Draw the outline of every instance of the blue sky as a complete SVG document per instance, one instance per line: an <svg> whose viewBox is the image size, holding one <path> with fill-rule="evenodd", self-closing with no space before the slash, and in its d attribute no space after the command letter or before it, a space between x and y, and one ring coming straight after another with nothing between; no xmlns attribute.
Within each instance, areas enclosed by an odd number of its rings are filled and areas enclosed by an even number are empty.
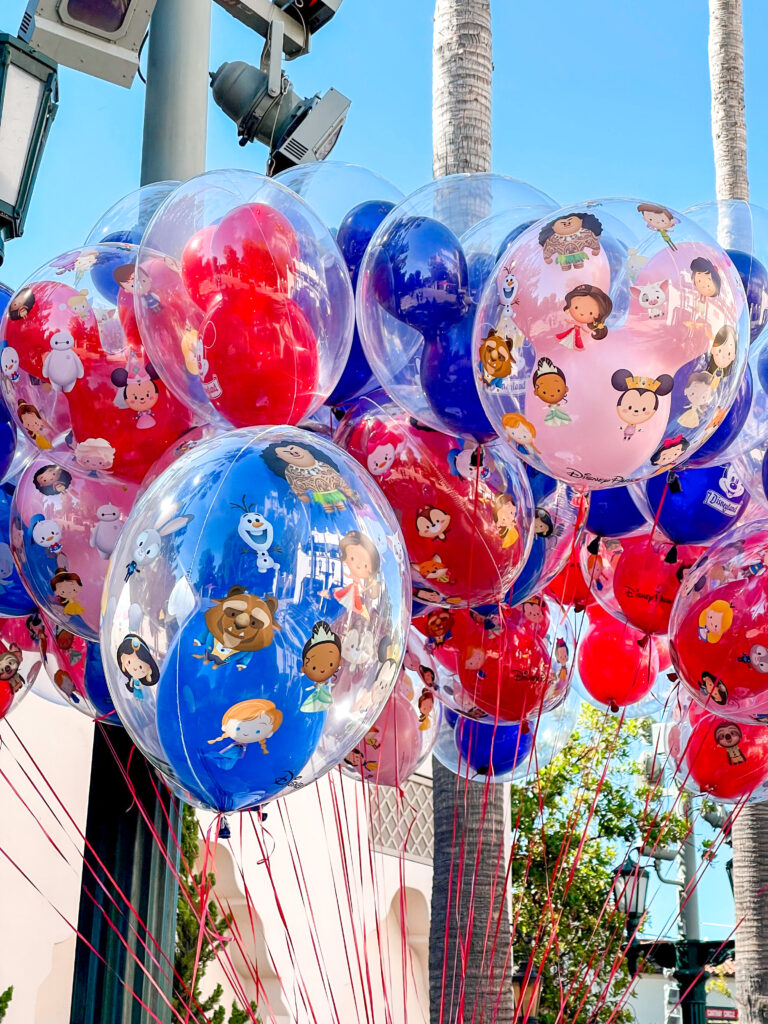
<svg viewBox="0 0 768 1024"><path fill-rule="evenodd" d="M546 5L493 0L494 64L493 169L532 183L565 203L608 195L640 196L682 208L713 197L714 179L709 117L710 102L707 49L707 6L703 0L645 0L640 5L611 0L550 0ZM334 85L352 99L352 108L333 158L369 166L408 192L431 177L430 133L432 0L345 0L335 19L316 36L311 54L286 66L297 90L305 95ZM62 68L60 110L49 141L24 237L9 244L0 278L15 286L45 260L78 244L105 208L138 185L144 88L138 78L130 91ZM768 136L760 122L768 89L768 63L764 58L765 13L762 4L745 4L746 94L753 201L768 206L768 181L757 170L768 162ZM212 103L209 113L208 168L244 166L263 171L265 150L257 144L239 149L234 125ZM261 40L214 6L211 67L231 58L258 62ZM3 0L0 30L16 31L27 0Z"/></svg>
<svg viewBox="0 0 768 1024"><path fill-rule="evenodd" d="M638 5L617 0L549 0L548 4L493 0L494 58L493 170L527 181L565 203L613 195L638 196L681 209L714 197L707 45L707 6L704 0L646 0ZM349 117L333 158L368 166L408 193L431 178L431 68L432 0L345 0L338 15L315 39L311 54L286 66L297 92L307 95L334 85L353 100ZM80 244L101 213L139 183L144 87L138 79L129 91L62 68L60 110L52 130L23 238L8 243L0 278L15 287L45 261ZM768 64L764 56L765 15L763 3L745 4L746 98L753 202L768 206L768 177L757 170L768 164L768 134L761 123L768 87ZM240 149L234 125L212 104L209 111L208 168L245 167L263 171L266 150L257 144ZM210 67L236 58L258 63L261 40L214 6ZM714 938L725 933L708 920L727 921L732 914L730 893L722 866L704 883L703 932ZM27 0L2 0L0 30L16 32ZM675 896L667 889L653 904L653 928L662 928Z"/></svg>

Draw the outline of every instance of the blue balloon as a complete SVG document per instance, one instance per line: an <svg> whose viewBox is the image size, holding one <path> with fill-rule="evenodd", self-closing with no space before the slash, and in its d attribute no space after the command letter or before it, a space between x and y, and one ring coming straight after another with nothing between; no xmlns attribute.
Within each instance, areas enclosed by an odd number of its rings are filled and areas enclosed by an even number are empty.
<svg viewBox="0 0 768 1024"><path fill-rule="evenodd" d="M470 255L467 262L468 268L469 289L471 300L475 303L479 302L487 282L495 266L495 259L490 253L476 252Z"/></svg>
<svg viewBox="0 0 768 1024"><path fill-rule="evenodd" d="M757 370L758 380L764 392L768 392L768 338L757 348L759 348L757 363Z"/></svg>
<svg viewBox="0 0 768 1024"><path fill-rule="evenodd" d="M0 400L0 482L4 479L12 464L15 455L17 438L16 427L5 404Z"/></svg>
<svg viewBox="0 0 768 1024"><path fill-rule="evenodd" d="M497 436L485 413L476 387L472 361L472 332L474 321L474 305L471 305L461 320L426 338L421 360L421 381L427 401L432 411L439 419L445 431L471 435L478 441L489 441Z"/></svg>
<svg viewBox="0 0 768 1024"><path fill-rule="evenodd" d="M626 535L644 526L646 521L626 486L591 491L589 509L585 529L604 537L617 537Z"/></svg>
<svg viewBox="0 0 768 1024"><path fill-rule="evenodd" d="M509 245L518 238L521 234L535 223L535 221L527 221L512 229L505 237L498 249L495 258L497 263L501 259Z"/></svg>
<svg viewBox="0 0 768 1024"><path fill-rule="evenodd" d="M518 724L504 725L474 721L463 716L454 726L454 735L457 747L462 759L477 775L501 776L511 771L529 756L534 739L526 726L524 732Z"/></svg>
<svg viewBox="0 0 768 1024"><path fill-rule="evenodd" d="M720 536L736 525L748 506L749 494L739 477L733 463L726 464L680 470L675 473L671 487L667 485L667 474L661 474L648 479L644 485L652 517L658 517L658 524L674 544L705 544Z"/></svg>
<svg viewBox="0 0 768 1024"><path fill-rule="evenodd" d="M751 370L747 365L745 374L735 399L722 423L695 453L685 463L686 467L700 467L718 459L722 455L735 439L744 425L750 412L753 396L753 380Z"/></svg>
<svg viewBox="0 0 768 1024"><path fill-rule="evenodd" d="M458 238L449 228L433 218L416 216L401 220L394 224L382 239L371 269L373 293L381 306L398 320L419 331L428 339L461 320L466 314L468 303L469 275L465 256Z"/></svg>
<svg viewBox="0 0 768 1024"><path fill-rule="evenodd" d="M87 697L102 719L103 717L104 724L120 726L122 725L115 709L108 687L102 663L100 645L92 641L86 641L86 658L84 676L84 685Z"/></svg>
<svg viewBox="0 0 768 1024"><path fill-rule="evenodd" d="M2 283L0 283L0 317L2 316L10 302L13 295L13 289Z"/></svg>
<svg viewBox="0 0 768 1024"><path fill-rule="evenodd" d="M339 226L336 239L349 271L353 290L356 286L360 265L371 238L383 220L394 206L390 201L372 200L360 204L348 212ZM325 404L332 406L340 405L364 393L374 384L375 378L365 355L356 325L353 340L344 370L336 386Z"/></svg>
<svg viewBox="0 0 768 1024"><path fill-rule="evenodd" d="M726 250L737 270L741 279L747 298L750 317L750 341L754 342L762 332L768 322L768 272L763 264L753 255L745 253L739 250Z"/></svg>
<svg viewBox="0 0 768 1024"><path fill-rule="evenodd" d="M90 275L92 282L103 298L113 304L117 303L120 290L120 285L115 281L114 272L119 266L134 263L137 252L136 248L115 248L119 246L130 246L137 245L141 240L141 236L134 242L135 234L129 231L119 231L111 233L101 240L102 244L110 246L109 250L100 252L98 261L90 270Z"/></svg>
<svg viewBox="0 0 768 1024"><path fill-rule="evenodd" d="M14 488L9 484L3 484L0 488L0 616L9 617L17 617L26 616L36 611L36 604L22 583L15 566L10 547L10 518L11 502Z"/></svg>

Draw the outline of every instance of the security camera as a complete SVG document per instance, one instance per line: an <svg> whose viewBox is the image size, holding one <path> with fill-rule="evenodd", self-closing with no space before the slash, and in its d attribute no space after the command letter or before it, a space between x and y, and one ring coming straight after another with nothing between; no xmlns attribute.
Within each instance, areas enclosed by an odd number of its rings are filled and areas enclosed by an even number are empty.
<svg viewBox="0 0 768 1024"><path fill-rule="evenodd" d="M157 0L33 0L29 0L18 35L35 49L61 64L129 88L138 69L138 54Z"/></svg>
<svg viewBox="0 0 768 1024"><path fill-rule="evenodd" d="M214 101L237 125L241 146L257 139L269 147L268 174L273 175L297 164L325 159L336 144L351 102L332 87L322 97L318 94L304 99L294 91L290 81L281 70L275 79L273 63L269 71L238 61L223 64L210 78Z"/></svg>

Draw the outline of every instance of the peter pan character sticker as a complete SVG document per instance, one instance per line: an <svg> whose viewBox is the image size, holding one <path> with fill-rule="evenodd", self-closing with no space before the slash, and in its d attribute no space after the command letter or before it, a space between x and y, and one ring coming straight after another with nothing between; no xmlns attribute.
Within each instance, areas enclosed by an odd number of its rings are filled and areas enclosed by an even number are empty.
<svg viewBox="0 0 768 1024"><path fill-rule="evenodd" d="M542 357L538 361L532 380L534 395L549 407L544 419L545 425L556 426L572 422L570 415L559 407L566 401L568 389L564 372L547 358Z"/></svg>
<svg viewBox="0 0 768 1024"><path fill-rule="evenodd" d="M204 665L211 665L214 671L228 664L235 664L237 670L245 669L255 653L269 646L273 641L275 631L281 628L274 618L279 603L273 595L262 598L251 593L241 586L232 586L224 598L214 600L212 606L205 613L205 631L202 636L193 640L193 646L203 649L201 653L192 654L196 658L202 660Z"/></svg>
<svg viewBox="0 0 768 1024"><path fill-rule="evenodd" d="M294 494L304 503L314 502L320 505L324 512L345 511L348 502L357 502L358 496L340 474L337 466L319 449L306 443L278 442L269 445L260 455L271 471L286 480Z"/></svg>
<svg viewBox="0 0 768 1024"><path fill-rule="evenodd" d="M583 334L587 333L595 340L603 340L609 332L604 322L612 312L613 304L609 296L598 287L588 284L581 284L565 294L563 311L567 313L569 318L569 327L555 334L555 338L565 347L578 350L585 350Z"/></svg>
<svg viewBox="0 0 768 1024"><path fill-rule="evenodd" d="M330 681L340 669L342 658L342 645L339 637L326 622L316 622L313 627L311 636L304 646L302 653L302 672L313 685L309 693L300 706L300 710L307 713L327 711L333 703Z"/></svg>
<svg viewBox="0 0 768 1024"><path fill-rule="evenodd" d="M595 215L584 212L574 212L559 217L545 226L540 232L538 238L544 260L548 264L556 263L564 272L582 269L590 256L596 257L600 252L599 237L602 233L602 224Z"/></svg>
<svg viewBox="0 0 768 1024"><path fill-rule="evenodd" d="M677 248L671 237L670 233L678 222L674 214L665 207L652 203L642 203L637 206L638 212L642 215L649 230L656 231L671 250L676 251Z"/></svg>
<svg viewBox="0 0 768 1024"><path fill-rule="evenodd" d="M630 370L620 369L613 373L611 380L612 387L620 393L616 409L623 428L623 439L627 441L642 431L642 425L650 421L659 408L659 398L671 393L675 381L670 375L661 374L658 379L647 376L637 376L632 374Z"/></svg>

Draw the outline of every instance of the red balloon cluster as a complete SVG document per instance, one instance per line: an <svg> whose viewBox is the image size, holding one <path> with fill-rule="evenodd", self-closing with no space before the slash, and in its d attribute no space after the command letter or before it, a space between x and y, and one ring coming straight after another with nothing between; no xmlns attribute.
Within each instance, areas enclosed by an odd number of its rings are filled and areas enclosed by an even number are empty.
<svg viewBox="0 0 768 1024"><path fill-rule="evenodd" d="M272 423L297 423L308 413L318 387L318 344L313 328L302 310L291 297L300 253L297 234L286 216L262 203L248 203L235 208L218 223L199 230L188 241L181 256L181 278L188 295L204 314L199 330L196 359L200 382L211 403L234 427Z"/></svg>
<svg viewBox="0 0 768 1024"><path fill-rule="evenodd" d="M579 613L594 603L594 598L589 585L583 576L578 552L574 551L565 566L550 583L546 588L546 593L557 600L561 604L566 607L572 606Z"/></svg>

